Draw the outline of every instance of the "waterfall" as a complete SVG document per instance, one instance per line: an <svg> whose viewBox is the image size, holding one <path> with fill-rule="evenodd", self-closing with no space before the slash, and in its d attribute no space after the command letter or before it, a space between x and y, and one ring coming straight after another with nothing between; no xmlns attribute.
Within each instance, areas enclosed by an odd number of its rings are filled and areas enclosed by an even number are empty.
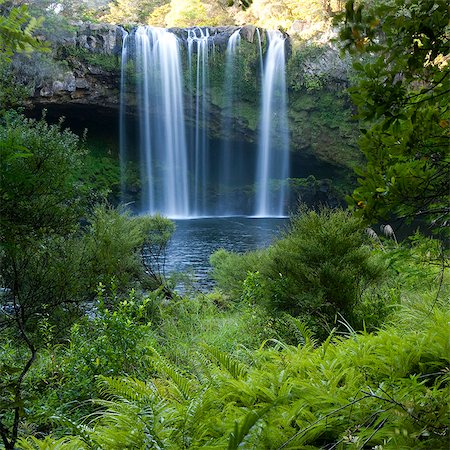
<svg viewBox="0 0 450 450"><path fill-rule="evenodd" d="M284 36L279 32L267 32L265 55L263 55L260 35L257 29L257 43L254 49L254 64L248 59L252 49L241 44L240 29L220 31L197 27L184 30L170 30L141 26L129 33L123 32L120 105L120 151L122 200L128 202L133 194L127 185L128 165L138 164L140 172L140 212L152 214L158 213L173 218L232 215L280 216L286 214L286 195L285 180L288 175L289 153L286 102ZM261 111L254 117L253 128L259 114L258 133L241 142L235 136L245 131L248 114L254 111L254 104L244 86L248 86L258 96L260 72L261 76ZM213 139L219 130L221 139ZM211 66L218 61L224 66ZM256 197L252 196L255 185Z"/></svg>
<svg viewBox="0 0 450 450"><path fill-rule="evenodd" d="M256 28L256 34L257 38L259 59L260 72L262 75L264 68L263 62L263 58L262 43L261 36L259 28Z"/></svg>
<svg viewBox="0 0 450 450"><path fill-rule="evenodd" d="M239 28L230 37L227 44L225 59L225 75L223 92L224 94L224 104L222 122L223 136L233 136L233 120L238 114L236 102L235 75L235 65L241 39ZM216 207L217 214L231 215L236 213L230 200L227 200L227 194L231 191L233 178L232 171L236 172L236 164L239 162L235 151L233 151L233 145L230 139L226 139L221 149L220 161L221 159L220 169L218 176L219 187L218 188L221 199L221 204Z"/></svg>
<svg viewBox="0 0 450 450"><path fill-rule="evenodd" d="M260 217L281 216L285 214L285 204L286 190L285 181L288 176L289 150L285 72L285 39L280 31L267 31L267 43L262 80L262 103L261 110L256 183L257 189L255 215Z"/></svg>
<svg viewBox="0 0 450 450"><path fill-rule="evenodd" d="M139 123L138 132L142 189L141 206L142 211L151 214L160 213L169 217L188 217L189 211L187 152L184 118L182 67L178 41L175 35L164 29L145 27L138 27L135 33L135 58Z"/></svg>
<svg viewBox="0 0 450 450"><path fill-rule="evenodd" d="M121 62L122 60L121 69L120 94L120 104L119 127L119 140L120 158L121 180L121 197L123 201L126 196L126 178L127 156L126 133L126 98L127 76L126 70L128 63L128 39L129 35L126 30L122 29L122 43Z"/></svg>
<svg viewBox="0 0 450 450"><path fill-rule="evenodd" d="M193 29L189 29L187 41L188 47L188 57L191 80L195 81L195 93L194 97L195 115L194 149L193 154L193 160L191 163L193 178L193 209L192 214L195 216L205 216L208 212L207 204L208 180L209 151L208 132L208 105L207 92L209 84L208 70L209 52L210 43L209 40L209 30L197 27ZM196 51L196 72L194 77L193 70L193 56Z"/></svg>

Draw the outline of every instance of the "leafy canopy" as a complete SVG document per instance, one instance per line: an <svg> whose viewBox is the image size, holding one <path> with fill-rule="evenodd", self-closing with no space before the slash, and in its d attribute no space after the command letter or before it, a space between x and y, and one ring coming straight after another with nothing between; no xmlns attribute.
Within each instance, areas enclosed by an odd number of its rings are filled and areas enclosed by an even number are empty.
<svg viewBox="0 0 450 450"><path fill-rule="evenodd" d="M29 52L34 49L38 49L42 50L46 48L44 44L39 41L33 34L42 22L41 18L38 19L31 16L26 5L22 5L17 7L10 7L9 3L4 0L0 0L0 62L9 61L12 56L15 52Z"/></svg>
<svg viewBox="0 0 450 450"><path fill-rule="evenodd" d="M357 106L362 129L360 147L367 160L366 166L358 170L359 186L348 200L364 218L371 222L388 218L391 214L408 219L424 217L434 225L440 227L448 225L449 213L450 172L449 139L450 135L449 84L449 71L450 29L448 23L448 3L443 0L386 0L356 4L353 0L347 2L340 35L344 48L354 55L354 67L358 78L356 86L351 89L352 97Z"/></svg>

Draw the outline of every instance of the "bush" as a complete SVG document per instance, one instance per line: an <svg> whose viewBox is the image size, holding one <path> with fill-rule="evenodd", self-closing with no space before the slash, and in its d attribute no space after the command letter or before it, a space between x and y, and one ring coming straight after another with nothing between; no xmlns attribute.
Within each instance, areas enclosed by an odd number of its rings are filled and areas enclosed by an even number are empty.
<svg viewBox="0 0 450 450"><path fill-rule="evenodd" d="M164 253L174 229L174 222L159 216L145 216L131 217L128 212L124 212L107 205L98 205L88 219L89 223L80 241L80 245L84 250L84 265L81 269L81 278L85 281L86 287L92 295L100 282L108 287L112 280L122 294L138 283L150 289L155 289L164 284L165 280L162 274L164 263Z"/></svg>
<svg viewBox="0 0 450 450"><path fill-rule="evenodd" d="M291 227L284 237L265 250L238 255L221 250L212 255L211 262L214 268L213 275L220 288L228 292L235 298L243 297L252 301L264 304L274 311L286 312L294 316L301 316L309 325L318 330L319 326L332 325L336 320L336 314L341 314L350 324L355 325L354 308L361 300L362 293L370 284L379 279L384 267L379 258L372 253L362 221L349 213L341 210L323 209L319 212L302 210L298 215L292 218Z"/></svg>
<svg viewBox="0 0 450 450"><path fill-rule="evenodd" d="M373 256L362 221L346 211L324 209L319 212L304 212L293 218L290 232L285 238L278 241L273 247L269 263L262 272L268 280L269 298L270 303L275 309L285 311L294 315L319 316L327 322L332 322L336 314L340 313L351 322L353 318L353 309L360 300L362 293L367 286L380 278L384 266Z"/></svg>
<svg viewBox="0 0 450 450"><path fill-rule="evenodd" d="M90 313L73 325L64 344L46 346L42 351L26 382L26 391L27 399L33 399L27 402L28 421L35 424L41 431L49 428L53 415L70 414L72 419L80 418L94 409L88 400L99 395L95 383L95 377L99 375L122 376L146 376L148 371L150 348L155 342L154 320L158 321L158 310L161 299L158 291L142 297L133 291L126 296L119 296L114 287L110 291L109 298L106 298L106 288L101 285ZM9 356L7 344L0 339L0 354L5 362L15 366L21 352L15 349L15 360ZM46 333L51 335L52 331L47 329ZM110 295L115 297L112 301Z"/></svg>
<svg viewBox="0 0 450 450"><path fill-rule="evenodd" d="M77 181L71 174L82 164L84 152L79 145L79 138L68 130L62 130L60 125L48 125L43 119L39 121L32 120L15 113L9 113L0 121L0 157L1 167L0 190L0 216L3 238L9 242L20 239L29 240L53 234L63 235L76 231L83 206L83 194Z"/></svg>
<svg viewBox="0 0 450 450"><path fill-rule="evenodd" d="M210 263L213 267L212 276L217 283L218 287L226 292L235 300L240 300L244 280L249 272L257 271L261 267L267 263L268 257L268 250L247 252L243 254L239 254L227 251L223 249L219 249L210 256Z"/></svg>

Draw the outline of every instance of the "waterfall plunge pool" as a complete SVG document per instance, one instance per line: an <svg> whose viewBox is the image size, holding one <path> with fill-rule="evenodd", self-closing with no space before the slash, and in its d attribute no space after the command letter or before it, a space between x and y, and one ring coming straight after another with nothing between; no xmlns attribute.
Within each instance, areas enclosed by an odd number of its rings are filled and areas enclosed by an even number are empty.
<svg viewBox="0 0 450 450"><path fill-rule="evenodd" d="M165 269L167 276L176 272L189 273L193 278L193 287L200 290L207 290L214 285L211 275L212 268L209 263L209 256L220 248L230 251L242 253L248 251L266 247L286 230L289 220L288 218L261 218L235 216L231 217L218 217L175 220L176 230L167 249Z"/></svg>

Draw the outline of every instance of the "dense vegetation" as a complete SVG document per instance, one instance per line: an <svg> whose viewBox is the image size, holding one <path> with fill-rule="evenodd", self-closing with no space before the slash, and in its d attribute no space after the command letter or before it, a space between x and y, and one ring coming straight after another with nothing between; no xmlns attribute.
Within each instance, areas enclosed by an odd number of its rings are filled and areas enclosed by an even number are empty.
<svg viewBox="0 0 450 450"><path fill-rule="evenodd" d="M315 212L301 208L292 218L289 230L266 249L241 255L219 251L211 256L217 288L209 293L177 294L163 272L164 252L175 226L162 217L134 217L105 203L108 182L96 184L83 140L61 125L28 119L3 105L0 118L0 439L4 449L285 448L448 449L449 344L449 284L447 250L443 241L416 233L400 243L388 224L381 235L367 226L387 216L424 216L441 237L448 222L448 48L448 25L444 23L443 1L400 2L380 0L357 6L348 1L342 37L349 48L357 51L358 90L353 91L364 131L360 146L368 160L361 170L360 186L352 196L357 212L319 208ZM18 9L3 0L0 27L1 64L6 64L14 52L45 48L32 34L37 25L24 6ZM68 15L80 3L61 1Z"/></svg>
<svg viewBox="0 0 450 450"><path fill-rule="evenodd" d="M266 28L273 28L282 27L287 30L296 22L314 22L316 29L323 29L329 22L332 15L343 8L343 2L338 0L189 0L60 0L56 3L52 0L34 0L22 2L28 4L32 10L51 18L51 22L60 21L64 18L94 21L103 21L122 24L134 24L138 23L166 27L175 27L227 25L250 23ZM59 17L55 17L55 10Z"/></svg>

